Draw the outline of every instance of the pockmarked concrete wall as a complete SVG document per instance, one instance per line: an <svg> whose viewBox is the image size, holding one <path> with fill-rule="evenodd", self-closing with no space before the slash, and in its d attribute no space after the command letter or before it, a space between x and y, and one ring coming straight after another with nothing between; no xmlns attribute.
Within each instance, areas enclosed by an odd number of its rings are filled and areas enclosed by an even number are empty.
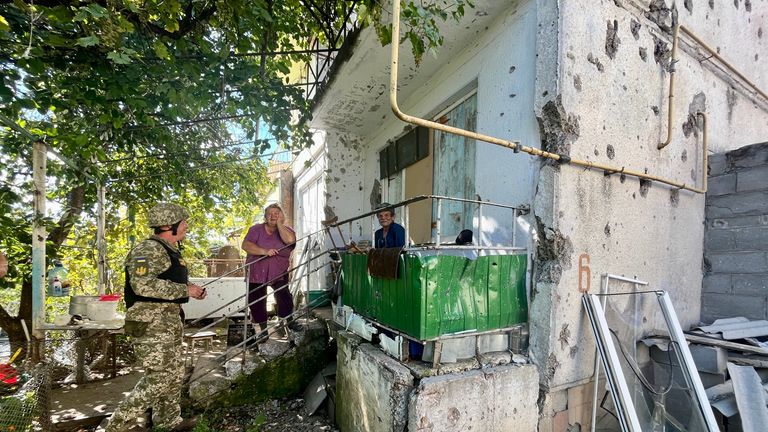
<svg viewBox="0 0 768 432"><path fill-rule="evenodd" d="M337 338L336 417L340 430L344 432L364 431L369 432L401 432L407 429L407 399L413 388L414 379L407 368L396 360L352 333L339 331Z"/></svg>
<svg viewBox="0 0 768 432"><path fill-rule="evenodd" d="M410 397L408 430L414 432L458 432L474 430L487 432L520 431L536 431L538 419L538 407L536 402L538 397L538 372L536 366L530 365L510 365L422 379Z"/></svg>
<svg viewBox="0 0 768 432"><path fill-rule="evenodd" d="M719 318L741 316L752 319L768 319L768 142L746 146L733 151L712 156L709 161L709 188L706 199L705 272L703 287L701 321L708 323Z"/></svg>
<svg viewBox="0 0 768 432"><path fill-rule="evenodd" d="M505 365L417 379L409 368L386 354L379 348L349 333L342 331L338 334L336 405L336 418L341 432L434 432L469 431L497 432L514 430L535 431L538 419L538 371L534 365Z"/></svg>
<svg viewBox="0 0 768 432"><path fill-rule="evenodd" d="M329 213L338 216L340 220L348 219L370 210L370 206L364 204L367 194L365 187L366 180L363 168L365 163L361 153L362 141L360 137L351 133L334 131L328 133L327 145L328 159L328 164L325 175L326 187L326 201L325 205ZM363 228L371 226L365 221L361 220L352 224L342 227L344 235L348 242L351 239L358 241L370 238L368 232Z"/></svg>
<svg viewBox="0 0 768 432"><path fill-rule="evenodd" d="M490 17L484 14L473 17L468 11L471 21L486 20L489 25L461 35L461 49L453 51L449 47L441 49L437 59L427 55L421 67L407 67L411 57L409 44L401 46L400 78L404 89L398 93L399 105L404 112L431 119L458 98L472 91L477 91L477 131L520 142L533 147L539 146L537 121L531 108L534 98L536 70L535 59L536 12L534 1L517 1L505 7L494 4L501 12ZM329 145L329 203L342 218L353 216L353 211L369 211L376 197L386 195L386 185L379 177L379 152L389 141L402 135L411 127L393 116L385 96L388 91L388 77L375 68L374 63L388 69L389 47L381 47L372 32L362 31L355 51L363 60L356 56L340 69L343 76L348 69L354 76L347 74L345 84L337 80L333 86L339 90L327 93L324 103L339 110L374 111L382 115L367 127L360 127L354 123L358 113L350 113L350 121L345 125L338 118L339 114L318 114L318 123L331 123L336 130L351 129L359 139L359 145ZM514 205L531 205L533 193L533 181L538 165L534 159L490 144L479 142L475 144L476 160L476 196L466 197ZM502 243L511 239L511 212L484 210L483 230L488 230L491 241ZM350 93L356 98L379 98L375 104L367 107L361 100L336 100L344 91L344 86L354 86ZM370 237L370 223L366 222L353 230L364 239ZM521 242L527 238L531 222L523 219L522 227L518 233ZM355 76L369 74L370 78L360 81L368 85L355 85ZM424 83L416 88L406 84L417 80ZM351 164L361 169L350 174ZM362 187L362 191L346 192L356 187ZM336 187L345 192L336 197ZM457 27L445 32L456 32ZM329 135L329 144L334 141Z"/></svg>
<svg viewBox="0 0 768 432"><path fill-rule="evenodd" d="M494 20L479 14L469 19L488 23L461 34L458 26L446 33L446 42L459 48L425 60L421 67L406 66L409 46L402 46L399 102L403 112L428 118L446 107L445 102L474 85L478 92L478 132L489 133L574 158L622 167L701 187L704 179L704 123L696 116L699 111L708 115L709 152L721 152L764 140L768 132L768 104L683 35L678 54L673 124L666 125L673 17L700 36L764 89L768 87L768 77L759 66L768 56L766 29L768 2L720 0L699 1L623 0L596 2L592 0L526 0L509 3L493 2ZM704 196L616 173L608 174L503 151L481 143L477 144L477 190L480 197L512 204L532 203L528 222L535 252L530 301L531 355L540 372L542 420L540 430L563 430L556 425L584 424L582 413L589 409L581 396L578 404L571 403L571 389L584 387L591 379L594 351L593 338L580 304L579 277L594 291L599 290L602 273L636 277L649 283L650 288L668 290L684 328L699 321L703 270ZM371 31L362 31L357 50L334 85L316 114L318 126L359 137L357 148L348 149L329 137L329 146L348 155L360 155L359 170L341 175L343 164L328 164L344 193L329 199L342 219L368 209L381 186L378 180L378 150L409 128L390 114L387 103L387 67L388 49L380 49ZM673 133L670 144L660 151L657 144L665 140L669 127ZM654 316L640 316L651 328L659 323ZM370 226L359 226L360 237L370 238ZM618 285L615 290L630 291L632 286ZM335 150L329 150L329 160L335 160Z"/></svg>
<svg viewBox="0 0 768 432"><path fill-rule="evenodd" d="M696 33L764 88L768 79L757 65L768 56L768 46L763 35L768 9L766 2L751 2L751 6L732 1L688 2L626 0L600 3L584 0L565 0L556 3L537 1L538 27L537 87L535 104L543 149L579 159L632 169L698 187L703 187L703 124L695 114L700 111L707 113L710 151L722 151L763 139L768 133L768 102L760 99L698 51L690 39L683 37L678 55L672 141L664 150L656 148L666 137L672 16ZM704 196L631 177L540 161L542 165L536 185L533 213L537 245L532 286L531 331L531 352L541 371L543 387L552 393L590 381L594 356L593 337L580 303L579 276L590 283L592 292L600 290L601 275L610 273L647 280L650 288L669 291L683 328L699 321L703 260ZM660 323L651 315L638 317L649 329ZM613 289L626 292L635 288L625 284Z"/></svg>

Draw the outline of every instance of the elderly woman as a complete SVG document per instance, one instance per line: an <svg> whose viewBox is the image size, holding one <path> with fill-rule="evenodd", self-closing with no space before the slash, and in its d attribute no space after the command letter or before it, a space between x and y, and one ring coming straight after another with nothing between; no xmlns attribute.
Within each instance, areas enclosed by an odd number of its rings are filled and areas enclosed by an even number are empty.
<svg viewBox="0 0 768 432"><path fill-rule="evenodd" d="M293 300L288 286L289 278L288 271L290 255L295 247L296 238L293 229L285 224L285 215L280 205L275 203L266 207L264 211L264 223L256 224L250 228L243 241L241 247L247 254L246 263L250 263L248 270L249 293L248 300L250 307L252 321L261 328L260 341L266 336L267 319L266 300L267 286L272 286L278 310L278 315L282 318L290 317L293 311Z"/></svg>

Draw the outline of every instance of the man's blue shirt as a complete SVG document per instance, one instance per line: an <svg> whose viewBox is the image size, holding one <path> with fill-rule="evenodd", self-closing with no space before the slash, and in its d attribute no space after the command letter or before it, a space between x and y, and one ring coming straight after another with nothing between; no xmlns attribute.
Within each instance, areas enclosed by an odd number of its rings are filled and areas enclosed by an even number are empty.
<svg viewBox="0 0 768 432"><path fill-rule="evenodd" d="M397 223L393 222L389 227L387 234L385 239L383 232L383 228L378 229L375 233L375 248L400 247L405 246L405 228Z"/></svg>

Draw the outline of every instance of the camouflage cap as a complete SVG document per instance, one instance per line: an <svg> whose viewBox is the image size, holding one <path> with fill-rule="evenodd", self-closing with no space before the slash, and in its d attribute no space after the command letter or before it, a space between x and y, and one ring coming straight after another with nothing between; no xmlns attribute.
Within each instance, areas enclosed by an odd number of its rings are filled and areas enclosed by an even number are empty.
<svg viewBox="0 0 768 432"><path fill-rule="evenodd" d="M189 217L189 212L183 207L177 204L169 203L159 203L149 210L148 215L148 224L150 227L169 226L186 219Z"/></svg>

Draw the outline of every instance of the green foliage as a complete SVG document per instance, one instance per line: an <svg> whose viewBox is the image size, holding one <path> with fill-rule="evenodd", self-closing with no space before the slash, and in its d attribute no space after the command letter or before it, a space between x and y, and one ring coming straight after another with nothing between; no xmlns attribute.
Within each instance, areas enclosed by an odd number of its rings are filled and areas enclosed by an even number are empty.
<svg viewBox="0 0 768 432"><path fill-rule="evenodd" d="M23 392L15 395L0 397L0 431L21 432L31 430L31 424L37 410L37 404L34 392Z"/></svg>
<svg viewBox="0 0 768 432"><path fill-rule="evenodd" d="M261 430L261 426L266 422L266 417L263 413L259 413L255 419L253 419L253 420L246 430L246 432L258 432Z"/></svg>
<svg viewBox="0 0 768 432"><path fill-rule="evenodd" d="M308 123L311 108L300 87L287 84L291 73L310 61L308 54L260 55L264 52L303 50L315 39L330 46L333 30L343 27L346 9L354 6L361 24L373 26L384 45L392 40L384 4L376 0L307 2L299 0L213 0L74 2L40 0L33 2L1 2L0 9L0 113L42 141L71 163L48 157L48 198L61 209L54 219L43 219L48 229L47 256L63 259L71 271L72 281L81 293L95 286L96 251L94 238L97 182L107 186L107 238L112 284L120 290L122 260L134 240L146 237L141 217L156 200L175 201L189 207L193 215L186 256L204 257L212 243L210 234L249 224L270 185L258 155L271 148L297 149L311 144ZM8 255L12 268L0 285L22 295L21 310L27 310L21 287L31 276L31 137L0 126L0 249ZM409 39L416 59L443 43L436 23L449 18L460 19L469 0L404 2L403 40ZM0 306L0 324L9 317ZM310 3L323 7L322 11L306 7ZM257 139L271 135L271 141Z"/></svg>
<svg viewBox="0 0 768 432"><path fill-rule="evenodd" d="M460 20L464 15L466 7L474 7L473 2L466 0L409 1L401 0L401 36L400 43L409 41L416 64L418 65L427 51L436 56L438 47L443 45L444 39L440 33L438 22L445 21L450 17L454 21ZM359 8L359 18L364 24L373 26L383 46L387 45L392 42L391 11L387 11L380 0L364 0Z"/></svg>

